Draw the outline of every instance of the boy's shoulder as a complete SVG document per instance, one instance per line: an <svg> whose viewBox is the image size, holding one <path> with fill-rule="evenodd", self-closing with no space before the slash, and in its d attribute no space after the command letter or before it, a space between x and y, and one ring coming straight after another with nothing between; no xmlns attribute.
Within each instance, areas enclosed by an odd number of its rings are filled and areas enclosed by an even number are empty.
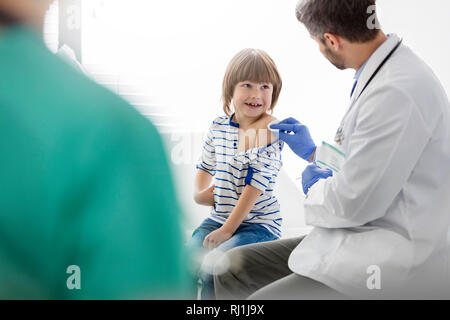
<svg viewBox="0 0 450 320"><path fill-rule="evenodd" d="M256 146L260 147L271 144L277 140L279 139L273 134L273 132L268 129L268 125L273 121L278 119L277 118L271 115L267 114L267 115L260 119L257 124L255 129L256 129L258 137L258 145Z"/></svg>
<svg viewBox="0 0 450 320"><path fill-rule="evenodd" d="M277 120L277 118L269 114L266 114L264 117L259 120L258 125L257 124L258 129L268 129L268 125L273 121Z"/></svg>
<svg viewBox="0 0 450 320"><path fill-rule="evenodd" d="M268 124L277 119L271 115L266 114L257 121L252 124L251 127L246 130L240 131L239 137L240 141L239 150L241 151L249 149L255 148L265 147L273 143L279 139L268 129Z"/></svg>

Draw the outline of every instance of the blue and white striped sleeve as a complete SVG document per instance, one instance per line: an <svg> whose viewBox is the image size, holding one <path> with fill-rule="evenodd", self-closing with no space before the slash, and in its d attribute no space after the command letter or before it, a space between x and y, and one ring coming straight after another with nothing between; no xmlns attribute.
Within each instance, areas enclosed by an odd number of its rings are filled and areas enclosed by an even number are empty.
<svg viewBox="0 0 450 320"><path fill-rule="evenodd" d="M212 130L213 124L212 124L204 138L202 149L202 154L196 167L197 169L201 169L207 172L211 175L214 176L216 172L216 158L214 142L213 136L213 132Z"/></svg>
<svg viewBox="0 0 450 320"><path fill-rule="evenodd" d="M259 153L257 157L249 163L249 170L251 173L246 179L245 183L250 185L264 192L266 189L270 189L270 182L275 180L282 166L281 153L283 145L281 144L276 144L264 150L263 152Z"/></svg>

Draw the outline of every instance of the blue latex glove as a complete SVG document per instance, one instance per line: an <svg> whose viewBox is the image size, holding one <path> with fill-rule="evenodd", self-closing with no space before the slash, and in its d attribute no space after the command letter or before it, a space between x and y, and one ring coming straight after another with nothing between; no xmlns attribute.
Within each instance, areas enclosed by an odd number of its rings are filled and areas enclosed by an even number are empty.
<svg viewBox="0 0 450 320"><path fill-rule="evenodd" d="M318 166L314 163L307 166L305 170L303 171L302 176L302 183L303 191L305 195L308 193L309 188L313 185L320 179L325 179L333 175L333 171L328 168L322 168Z"/></svg>
<svg viewBox="0 0 450 320"><path fill-rule="evenodd" d="M279 139L287 143L293 152L303 159L309 162L310 158L316 147L306 126L301 124L300 122L293 118L287 118L277 124L273 124L269 127L272 129L277 129L280 131L278 133ZM293 134L289 133L292 132Z"/></svg>

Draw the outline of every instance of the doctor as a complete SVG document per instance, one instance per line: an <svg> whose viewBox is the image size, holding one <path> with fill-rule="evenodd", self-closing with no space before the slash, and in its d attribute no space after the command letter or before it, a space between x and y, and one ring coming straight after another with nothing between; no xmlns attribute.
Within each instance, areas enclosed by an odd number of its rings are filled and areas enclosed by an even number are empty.
<svg viewBox="0 0 450 320"><path fill-rule="evenodd" d="M306 237L287 239L237 248L227 253L231 263L228 272L215 278L218 298L240 298L269 299L332 298L354 297L363 298L450 298L448 233L450 225L450 107L448 99L439 81L428 66L409 49L396 34L386 36L380 29L373 28L375 0L304 0L299 2L296 11L297 19L304 24L326 58L339 69L355 68L356 73L349 106L336 134L335 145L347 155L342 167L338 173L310 164L303 173L303 190L307 194L304 206L306 223L315 227ZM280 129L280 136L298 156L310 162L314 161L316 147L306 127L292 117L271 128Z"/></svg>

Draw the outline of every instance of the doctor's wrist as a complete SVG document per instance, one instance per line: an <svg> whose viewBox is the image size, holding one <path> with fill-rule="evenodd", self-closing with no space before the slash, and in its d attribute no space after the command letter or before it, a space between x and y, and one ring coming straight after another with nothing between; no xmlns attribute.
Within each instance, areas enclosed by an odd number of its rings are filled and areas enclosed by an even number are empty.
<svg viewBox="0 0 450 320"><path fill-rule="evenodd" d="M314 147L314 149L311 154L309 158L309 162L311 163L314 162L315 158L316 149L318 148Z"/></svg>

